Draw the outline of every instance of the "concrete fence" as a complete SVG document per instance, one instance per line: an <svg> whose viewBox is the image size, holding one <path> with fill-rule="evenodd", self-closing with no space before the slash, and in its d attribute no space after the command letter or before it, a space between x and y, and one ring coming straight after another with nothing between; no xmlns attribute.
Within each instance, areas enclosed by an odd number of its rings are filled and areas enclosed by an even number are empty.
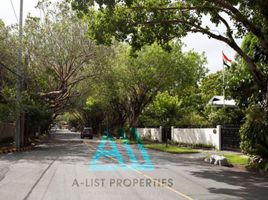
<svg viewBox="0 0 268 200"><path fill-rule="evenodd" d="M193 144L200 144L213 145L216 149L221 150L221 126L219 125L215 128L177 128L171 127L171 140L177 142Z"/></svg>
<svg viewBox="0 0 268 200"><path fill-rule="evenodd" d="M157 140L158 142L162 142L162 127L158 127L160 128L137 128L137 130L140 134L142 138L147 138L153 140Z"/></svg>
<svg viewBox="0 0 268 200"><path fill-rule="evenodd" d="M221 126L219 125L215 128L177 128L171 127L171 140L175 142L185 143L190 144L198 144L211 145L215 147L216 149L221 150ZM138 132L140 133L142 138L147 138L152 140L156 140L160 142L162 142L162 127L158 127L160 128L137 128Z"/></svg>
<svg viewBox="0 0 268 200"><path fill-rule="evenodd" d="M0 141L1 141L6 138L14 138L15 136L15 125L12 123L0 123Z"/></svg>

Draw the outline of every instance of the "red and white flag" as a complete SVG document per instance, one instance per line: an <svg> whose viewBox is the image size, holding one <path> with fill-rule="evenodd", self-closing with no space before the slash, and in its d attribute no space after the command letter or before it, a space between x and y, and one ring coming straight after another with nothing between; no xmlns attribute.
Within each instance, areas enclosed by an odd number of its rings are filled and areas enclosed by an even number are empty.
<svg viewBox="0 0 268 200"><path fill-rule="evenodd" d="M228 67L230 67L232 63L232 60L231 60L223 53L222 52L223 56L223 64L227 66Z"/></svg>

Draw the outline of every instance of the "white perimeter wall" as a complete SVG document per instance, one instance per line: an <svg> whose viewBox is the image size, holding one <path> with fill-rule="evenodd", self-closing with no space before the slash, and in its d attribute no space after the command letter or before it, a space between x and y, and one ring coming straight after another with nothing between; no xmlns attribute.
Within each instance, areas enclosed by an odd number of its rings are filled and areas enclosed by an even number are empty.
<svg viewBox="0 0 268 200"><path fill-rule="evenodd" d="M137 128L137 130L141 135L142 138L149 138L153 140L158 140L156 141L162 142L162 131L161 129L163 128L159 127L161 128Z"/></svg>
<svg viewBox="0 0 268 200"><path fill-rule="evenodd" d="M221 142L220 140L221 136L220 129L221 131L220 126L217 126L217 128L171 128L171 139L176 142L179 142L193 144L206 144L215 146L215 148L220 150L221 148Z"/></svg>

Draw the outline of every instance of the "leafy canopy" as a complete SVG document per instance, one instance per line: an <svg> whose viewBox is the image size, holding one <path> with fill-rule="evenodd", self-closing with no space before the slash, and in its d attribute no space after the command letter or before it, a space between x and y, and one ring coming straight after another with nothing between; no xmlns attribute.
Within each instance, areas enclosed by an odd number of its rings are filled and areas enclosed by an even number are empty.
<svg viewBox="0 0 268 200"><path fill-rule="evenodd" d="M224 42L236 51L245 61L254 81L261 90L264 95L268 92L267 87L267 78L262 69L258 68L256 61L252 56L239 47L234 38L243 38L246 34L251 33L255 36L259 43L260 49L262 49L264 57L268 58L268 2L261 0L252 1L248 0L178 0L171 1L167 0L120 0L116 1L102 0L71 0L73 8L77 10L79 15L85 17L89 25L89 35L99 43L111 44L113 38L130 43L134 49L139 49L146 44L152 44L155 42L170 50L169 42L174 39L178 40L190 32L194 33L198 32L220 41ZM204 15L211 20L213 26L207 26L203 23ZM216 31L219 24L226 28L224 32ZM267 66L267 58L265 63Z"/></svg>

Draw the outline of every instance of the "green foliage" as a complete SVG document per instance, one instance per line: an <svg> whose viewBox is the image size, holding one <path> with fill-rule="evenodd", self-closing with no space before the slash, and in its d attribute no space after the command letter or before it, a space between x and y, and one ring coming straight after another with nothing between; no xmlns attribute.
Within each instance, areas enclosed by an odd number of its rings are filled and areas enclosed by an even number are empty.
<svg viewBox="0 0 268 200"><path fill-rule="evenodd" d="M16 79L15 70L17 58L16 51L17 47L15 39L10 28L10 27L5 26L1 19L0 22L0 76L0 122L14 122L16 115L17 106L15 99L15 87Z"/></svg>
<svg viewBox="0 0 268 200"><path fill-rule="evenodd" d="M249 109L246 116L246 121L241 128L240 132L241 138L241 148L244 152L252 154L259 155L265 158L268 158L268 115L263 112L259 106L255 106L250 108Z"/></svg>
<svg viewBox="0 0 268 200"><path fill-rule="evenodd" d="M170 143L171 145L175 145L179 147L188 147L194 149L215 149L215 147L211 144L207 144L197 143L195 144L191 143L187 143L179 142L171 140Z"/></svg>
<svg viewBox="0 0 268 200"><path fill-rule="evenodd" d="M1 19L0 20L0 53L1 51L0 58L0 77L1 77L0 81L0 85L1 87L5 80L9 83L13 82L10 78L13 74L10 73L10 70L15 72L15 65L17 61L17 43L16 39L18 39L13 35L12 31L14 31L9 27L5 26L5 25ZM5 66L1 65L4 64Z"/></svg>
<svg viewBox="0 0 268 200"><path fill-rule="evenodd" d="M165 92L157 94L154 101L146 108L140 120L143 126L154 126L167 125L174 124L178 118L179 117L180 107L181 102L180 102L178 97L177 95L173 96L169 95L167 91L165 91Z"/></svg>
<svg viewBox="0 0 268 200"><path fill-rule="evenodd" d="M187 128L190 127L195 128L206 127L210 127L212 126L210 122L206 119L203 113L199 113L198 111L193 111L187 112L187 109L184 109L184 114L182 118L177 121L174 125L177 127L183 127Z"/></svg>
<svg viewBox="0 0 268 200"><path fill-rule="evenodd" d="M215 126L215 125L224 124L241 124L243 120L244 116L244 112L243 108L239 107L231 108L226 107L224 108L218 108L211 106L213 105L208 105L210 99L214 96L221 96L223 91L223 73L222 71L218 71L218 72L210 74L203 79L200 86L200 93L204 110L202 112L205 117L206 117L208 124ZM233 75L225 72L226 81L225 82L225 98L228 99L232 99L236 97L230 89L230 80L234 79ZM229 72L230 68L226 70Z"/></svg>
<svg viewBox="0 0 268 200"><path fill-rule="evenodd" d="M60 120L58 121L63 121L67 122L69 128L73 128L73 126L76 130L80 129L81 131L83 127L81 126L84 124L81 124L78 118L71 112L66 112L62 115L57 117L57 121Z"/></svg>
<svg viewBox="0 0 268 200"><path fill-rule="evenodd" d="M268 160L255 155L254 155L250 157L249 164L247 167L247 169L255 171L268 172Z"/></svg>
<svg viewBox="0 0 268 200"><path fill-rule="evenodd" d="M90 126L94 128L99 128L98 126L102 123L104 116L105 111L104 111L103 107L102 102L97 101L95 100L91 97L90 96L87 100L86 105L83 110L83 119L85 120L85 124L86 126Z"/></svg>
<svg viewBox="0 0 268 200"><path fill-rule="evenodd" d="M255 62L257 63L258 67L265 75L266 76L268 75L267 68L268 59L266 55L265 54L264 49L262 49L259 38L254 35L255 34L249 33L244 37L243 42L241 48L251 57L252 57ZM243 64L245 64L245 61L243 61Z"/></svg>
<svg viewBox="0 0 268 200"><path fill-rule="evenodd" d="M64 1L53 3L47 0L45 0L38 3L38 8L44 11L45 15L42 19L35 17L27 16L24 28L24 36L23 40L25 49L24 50L28 60L28 74L31 78L28 84L29 88L37 93L49 107L53 112L55 116L71 108L75 98L79 96L82 91L79 86L85 79L89 79L98 76L105 65L102 61L109 53L109 49L102 46L96 46L94 42L87 37L87 27L86 23L78 19L71 9L69 4Z"/></svg>
<svg viewBox="0 0 268 200"><path fill-rule="evenodd" d="M157 150L170 153L181 154L198 153L198 151L196 150L190 149L192 148L183 147L169 146L167 147L163 144L146 144L145 147L151 149Z"/></svg>
<svg viewBox="0 0 268 200"><path fill-rule="evenodd" d="M16 103L15 89L7 86L6 85L3 89L2 87L1 94L2 100L0 104L0 121L3 122L8 122L10 123L15 121L17 111L18 107Z"/></svg>
<svg viewBox="0 0 268 200"><path fill-rule="evenodd" d="M202 101L206 104L208 103L210 99L214 96L219 96L222 94L223 88L223 73L222 71L218 71L218 72L207 75L202 81L200 87L200 92L202 97Z"/></svg>
<svg viewBox="0 0 268 200"><path fill-rule="evenodd" d="M11 107L10 106L6 104L0 103L0 121L3 122L10 123L15 121L15 114Z"/></svg>
<svg viewBox="0 0 268 200"><path fill-rule="evenodd" d="M168 52L162 49L159 45L155 44L143 47L141 51L133 53L129 45L123 44L117 44L113 46L114 53L109 56L106 61L106 68L102 71L102 75L98 79L88 80L87 85L90 85L90 89L85 96L81 97L80 102L76 105L77 111L76 115L83 124L99 124L96 126L103 128L108 126L110 128L127 128L130 126L142 125L157 126L163 123L167 124L167 118L169 118L169 124L174 122L178 115L180 102L177 96L185 96L189 95L189 91L194 91L190 88L196 88L198 83L207 71L204 67L205 60L204 55L200 55L192 51L184 53L182 52L180 43L172 43L172 50ZM137 122L143 112L141 120ZM96 121L92 122L93 119L99 119Z"/></svg>
<svg viewBox="0 0 268 200"><path fill-rule="evenodd" d="M240 108L246 113L245 122L240 131L241 139L241 149L248 153L262 156L266 158L268 154L267 127L267 108L265 108L267 105L267 96L260 89L254 80L253 76L248 68L247 63L237 56L236 60L237 62L228 70L229 84L229 89L230 93L237 101ZM249 55L253 58L257 65L258 69L262 71L263 75L267 78L267 58L261 47L259 38L258 38L252 34L248 34L244 39L242 46L242 49Z"/></svg>
<svg viewBox="0 0 268 200"><path fill-rule="evenodd" d="M205 115L207 116L209 123L213 125L213 126L221 124L237 124L237 125L241 124L241 123L244 116L243 110L242 112L241 109L237 108L227 108L229 107L221 108L216 108L211 106L207 106L204 112Z"/></svg>
<svg viewBox="0 0 268 200"><path fill-rule="evenodd" d="M162 46L166 50L170 51L172 47L170 41L176 41L186 35L190 32L194 33L199 32L207 36L224 42L236 51L242 57L238 60L242 62L242 66L234 64L234 68L229 71L230 85L230 96L238 101L240 108L244 109L250 105L261 104L268 111L267 71L268 61L268 16L267 12L268 2L263 0L251 1L235 0L231 1L223 0L200 0L172 1L152 0L144 1L140 0L100 1L88 0L82 1L76 0L72 0L72 5L74 9L78 10L79 15L88 21L90 29L89 32L90 37L100 43L111 44L114 38L120 41L128 42L134 50L140 50L143 46L156 43ZM212 94L222 90L220 87L221 84L217 84L215 88L208 90L212 93L206 93L207 88L203 87L203 101L208 101ZM242 38L247 36L241 48L237 44L235 38ZM224 119L224 113L219 113L219 119L211 121L231 121L228 119ZM205 26L203 21L205 15L213 25L211 26ZM222 25L226 30L214 31ZM196 114L202 113L202 109L198 107ZM219 81L218 76L210 78L212 80ZM210 87L209 81L206 87Z"/></svg>
<svg viewBox="0 0 268 200"><path fill-rule="evenodd" d="M249 157L244 155L236 154L222 154L222 156L226 157L228 162L229 163L233 165L248 165L249 163Z"/></svg>
<svg viewBox="0 0 268 200"><path fill-rule="evenodd" d="M33 134L38 131L44 132L48 131L48 128L52 121L52 114L47 107L41 104L36 103L32 105L25 105L24 108L25 113L27 122L28 129L28 133L26 134Z"/></svg>
<svg viewBox="0 0 268 200"><path fill-rule="evenodd" d="M188 98L185 96L171 95L166 91L158 94L153 102L146 107L140 118L139 122L140 126L150 127L150 126L154 127L163 126L171 126L171 125L179 127L200 127L208 126L208 122L198 111L199 107L195 104L199 101L191 97L195 96L194 94L190 93L189 89L186 93L188 96Z"/></svg>
<svg viewBox="0 0 268 200"><path fill-rule="evenodd" d="M236 99L240 107L245 109L249 106L255 105L259 103L263 103L266 97L262 92L256 83L248 67L248 64L237 55L236 61L232 66L227 72L226 75L228 78L228 86L229 86L228 90L232 96L232 97ZM242 49L256 61L258 69L261 70L266 79L268 78L267 62L265 56L260 47L258 39L252 34L248 34L244 39L242 45Z"/></svg>
<svg viewBox="0 0 268 200"><path fill-rule="evenodd" d="M159 93L159 101L152 106L157 110L154 115L160 117L156 122L153 118L149 119L151 126L156 125L156 123L163 123L168 118L174 118L177 108L175 108L178 100L176 94L182 94L187 93L186 90L191 87L196 86L198 81L204 76L206 70L203 66L205 62L203 55L199 55L193 52L182 53L180 43L174 43L170 52L164 51L159 45L145 46L140 51L135 53L135 56L130 56L131 50L128 45L120 45L116 48L114 58L111 59L108 70L104 72L102 77L96 81L97 86L95 92L95 97L102 100L108 108L110 116L107 116L110 125L124 126L127 122L133 126L137 126L137 121L140 115L144 110L155 98ZM169 96L167 91L176 95ZM161 110L160 107L165 107L165 110Z"/></svg>
<svg viewBox="0 0 268 200"><path fill-rule="evenodd" d="M129 42L135 49L139 49L146 44L152 44L156 42L169 49L168 42L175 38L180 38L184 36L189 32L200 32L209 36L233 45L233 37L242 37L250 31L259 36L268 34L266 17L267 13L264 8L268 5L260 0L254 2L238 0L236 1L220 1L214 0L210 1L204 0L171 1L153 0L144 1L140 0L101 1L97 0L72 0L72 7L78 11L79 16L86 16L86 19L89 23L89 32L90 36L100 43L110 44L114 36L117 40ZM220 25L225 26L226 32L219 37L213 33L214 28ZM203 15L206 15L214 25L210 27L206 26L202 26ZM229 18L233 21L235 29L231 29L228 21L224 14L227 14ZM266 43L268 38L263 38Z"/></svg>

